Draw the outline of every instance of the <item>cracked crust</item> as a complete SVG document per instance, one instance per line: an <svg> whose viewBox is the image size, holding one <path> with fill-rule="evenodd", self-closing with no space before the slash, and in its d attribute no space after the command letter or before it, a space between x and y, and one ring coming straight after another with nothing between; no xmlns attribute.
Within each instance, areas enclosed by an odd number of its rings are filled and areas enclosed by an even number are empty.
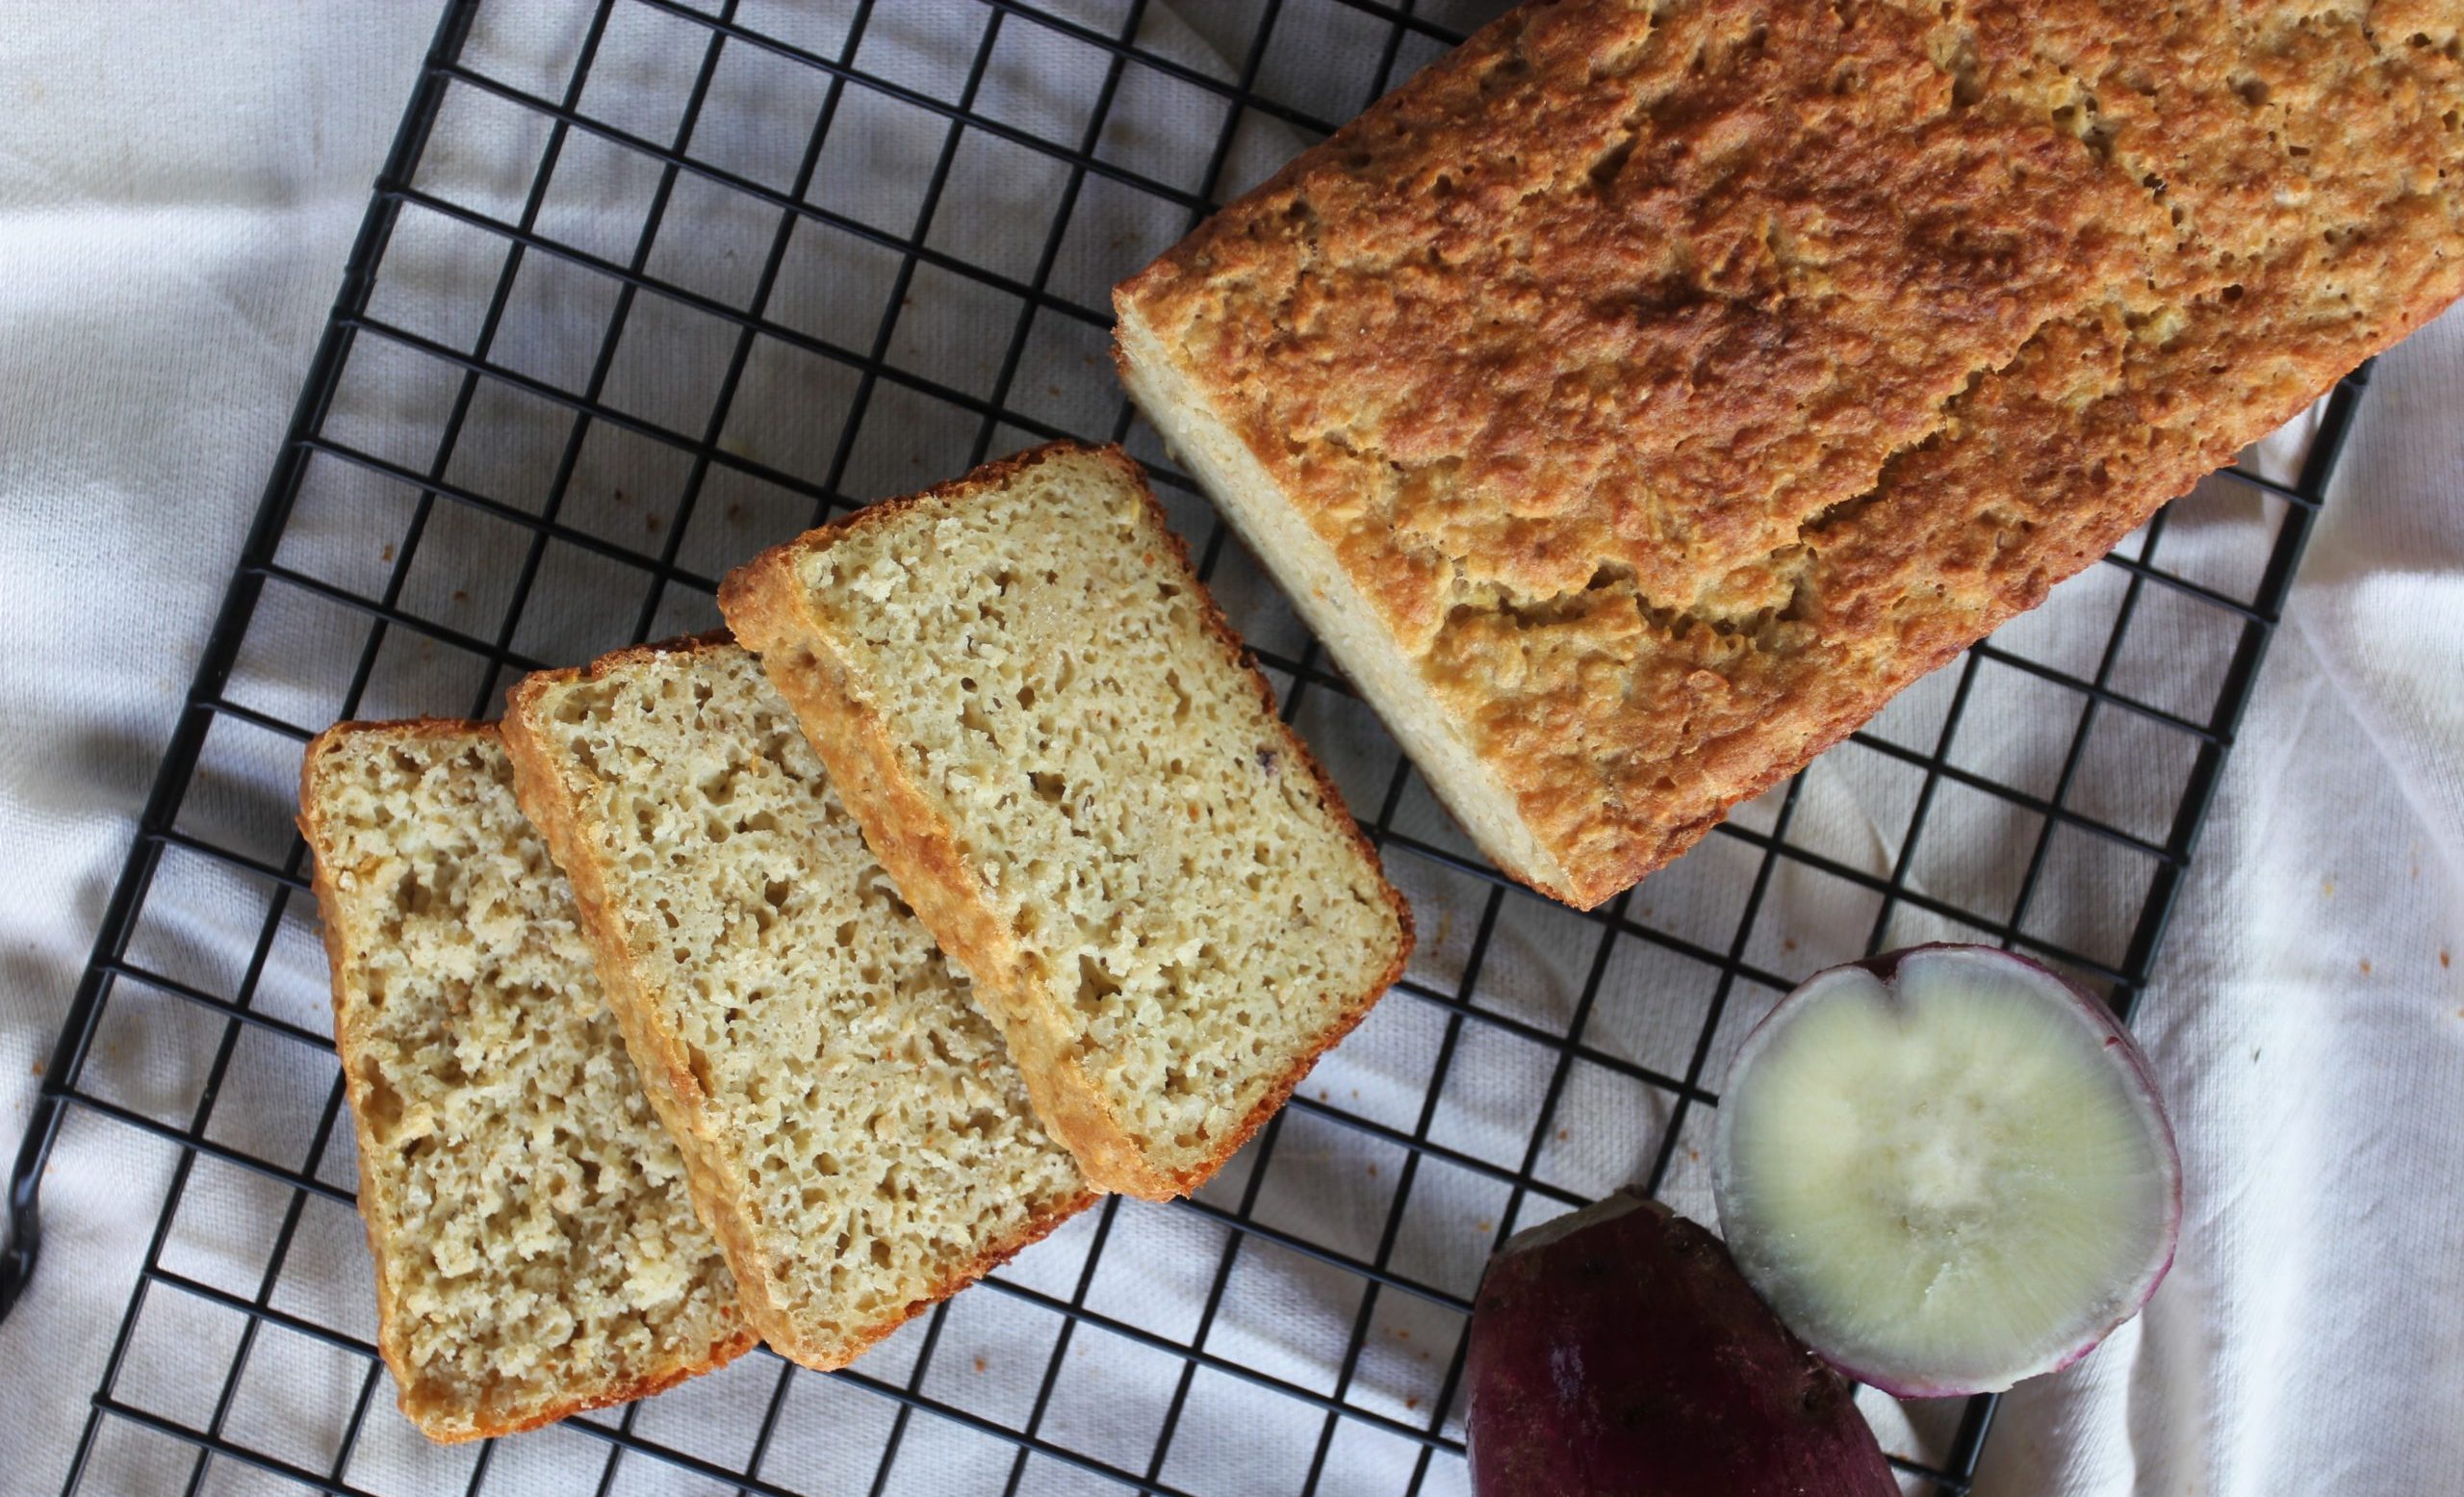
<svg viewBox="0 0 2464 1497"><path fill-rule="evenodd" d="M2436 0L2139 6L2120 0L1891 0L1851 8L1732 0L1532 0L1289 166L1116 291L1122 377L1500 865L1565 901L1593 906L1681 852L1727 813L1869 718L1892 695L2106 550L2160 505L2464 292L2464 79L2454 9Z"/></svg>
<svg viewBox="0 0 2464 1497"><path fill-rule="evenodd" d="M771 549L728 575L719 594L722 611L794 709L870 844L935 938L999 1004L993 1016L1023 1073L1037 1113L1097 1187L1157 1200L1189 1194L1218 1170L1279 1108L1323 1052L1351 1031L1402 971L1414 941L1409 904L1380 877L1375 882L1400 932L1392 959L1267 1089L1246 1116L1222 1131L1206 1160L1188 1169L1165 1171L1151 1163L1084 1065L1061 997L1029 970L1015 934L983 895L983 876L968 862L945 814L917 781L799 577L803 558L861 528L890 524L918 508L962 502L1057 455L1091 456L1109 464L1133 485L1170 554L1157 564L1187 579L1210 639L1257 691L1263 710L1360 859L1373 871L1379 862L1322 766L1275 712L1272 691L1194 574L1184 542L1172 532L1139 466L1116 446L1094 450L1055 442L994 461L951 483L868 506L840 522Z"/></svg>

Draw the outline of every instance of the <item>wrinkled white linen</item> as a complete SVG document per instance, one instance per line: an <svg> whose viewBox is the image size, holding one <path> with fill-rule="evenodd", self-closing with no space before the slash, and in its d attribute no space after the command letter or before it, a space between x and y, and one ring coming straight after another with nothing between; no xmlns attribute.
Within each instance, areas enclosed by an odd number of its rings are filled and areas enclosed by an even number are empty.
<svg viewBox="0 0 2464 1497"><path fill-rule="evenodd" d="M2464 1454L2464 978L2450 964L2464 940L2464 317L2449 317L2383 362L2246 720L2139 1022L2173 1104L2190 1179L2182 1258L2148 1313L2081 1366L2013 1394L1987 1452L1981 1492L2097 1497L2446 1490ZM13 580L0 764L0 1147L11 1154L245 528L433 19L426 5L271 8L216 2L20 13L0 29L0 94L13 105L0 166L0 576ZM171 1151L122 1125L72 1113L46 1182L46 1263L0 1337L0 1493L57 1489L170 1178ZM1326 1392L1358 1303L1355 1279L1251 1243L1206 1349ZM1259 1217L1363 1256L1374 1251L1398 1153L1299 1112L1284 1127ZM1201 1374L1163 1480L1195 1491L1291 1490L1318 1434L1314 1409ZM1079 1331L1041 1435L1112 1463L1142 1468L1180 1360L1104 1331ZM1223 1238L1194 1213L1123 1203L1088 1303L1156 1335L1190 1337ZM321 1470L360 1385L356 1359L267 1331L228 1420L233 1439ZM926 1391L1014 1424L1032 1401L1053 1333L1049 1316L980 1290L953 1307ZM1906 832L1911 770L1844 749L1805 778L1789 837L1859 870L1888 872ZM182 1123L219 1026L132 994L99 1043L90 1083L141 1112ZM798 1376L764 1476L791 1489L862 1489L893 1406L834 1381ZM1414 1124L1444 1015L1397 996L1310 1080L1310 1094L1399 1128ZM1513 1163L1547 1078L1546 1057L1467 1026L1432 1133L1450 1148ZM1562 1027L1591 959L1593 928L1512 894L1477 982L1483 1003ZM1682 1070L1708 985L1683 962L1638 947L1612 960L1589 1043L1645 1064ZM1577 1068L1543 1175L1594 1194L1648 1166L1666 1109L1604 1071ZM191 1422L210 1417L232 1329L158 1288L116 1389L123 1401ZM2037 835L2033 819L1946 787L1911 869L1916 887L1975 909L2006 907L2015 883L2008 839ZM280 1047L243 1053L216 1112L218 1140L297 1164L331 1080L329 1061ZM180 1273L250 1296L286 1195L202 1169L165 1258ZM2024 678L1983 670L1953 761L2041 793L2060 767L2076 704L2052 722ZM1876 907L1844 884L1783 864L1746 957L1796 975L1862 945ZM256 939L263 890L201 873L166 879L158 959L225 992ZM1461 1293L1475 1277L1503 1194L1460 1172L1423 1170L1396 1266ZM2161 841L2184 767L2169 742L2099 719L2071 803ZM642 1432L726 1466L741 1459L779 1369L757 1357L647 1405ZM1386 1295L1349 1398L1396 1420L1422 1420L1446 1355L1447 1317ZM311 1202L276 1307L367 1337L365 1255L347 1210ZM2152 591L2118 679L2197 718L2230 638ZM2246 596L2276 508L2219 488L2176 511L2158 561ZM1722 837L1635 894L1646 919L1725 950L1752 849ZM2057 840L2032 928L2118 956L2139 888ZM2029 658L2092 672L2122 574L2097 567L2005 637ZM309 721L338 669L308 624L277 621L234 694ZM1397 857L1422 918L1416 978L1452 990L1486 890ZM910 1428L899 1490L999 1490L1010 1448L923 1418ZM349 1482L461 1488L471 1454L430 1452L390 1411L382 1383ZM292 761L264 744L222 764L199 795L235 839L276 829ZM1164 168L1215 128L1202 95L1132 87L1116 105L1116 137ZM991 69L985 110L1036 129L1064 128L1088 81L1032 50ZM552 1492L598 1474L604 1447L567 1431L507 1442L485 1489ZM1265 72L1286 98L1351 97L1369 65L1303 20ZM186 1450L111 1419L87 1489L152 1491L186 1481ZM259 1001L314 1029L322 996L310 919L295 908L272 947ZM1061 422L1110 410L1107 373L1036 343L1016 387ZM1376 734L1321 695L1300 721L1368 811L1384 780ZM1414 1447L1348 1424L1330 1458L1326 1491L1400 1491ZM1022 206L957 203L936 223L936 245L1014 263ZM1244 28L1196 4L1186 28L1160 6L1142 41L1222 73ZM1091 1214L1012 1267L1014 1280L1066 1299L1097 1223ZM301 567L363 562L392 531L303 510ZM1242 626L1280 646L1292 626L1235 551L1221 591ZM468 682L409 667L377 688L389 710L464 711ZM1947 671L1894 706L1876 732L1929 750L1953 679ZM966 318L928 321L892 356L951 368L984 336ZM624 628L549 592L550 648L595 649ZM953 474L965 456L921 426L915 463L858 470L882 488ZM1945 1435L1943 1415L1868 1403L1887 1441L1920 1452ZM916 10L892 62L929 79L935 14ZM1692 1120L1671 1184L1684 1208L1707 1216ZM1289 140L1261 128L1234 153L1234 185L1262 173ZM438 564L491 575L483 537L432 541ZM902 1381L919 1347L911 1329L859 1369ZM1707 1075L1771 994L1740 988ZM687 1489L675 1472L628 1460L627 1490ZM1040 1458L1027 1490L1100 1489ZM1450 835L1415 791L1401 824L1440 840ZM1952 929L1903 909L1894 940ZM1236 1202L1248 1167L1238 1164L1208 1199ZM459 182L520 188L465 160ZM1460 1471L1440 1461L1427 1490L1461 1490ZM314 1166L346 1184L346 1145ZM862 347L871 323L823 333ZM1777 798L1739 813L1767 829Z"/></svg>

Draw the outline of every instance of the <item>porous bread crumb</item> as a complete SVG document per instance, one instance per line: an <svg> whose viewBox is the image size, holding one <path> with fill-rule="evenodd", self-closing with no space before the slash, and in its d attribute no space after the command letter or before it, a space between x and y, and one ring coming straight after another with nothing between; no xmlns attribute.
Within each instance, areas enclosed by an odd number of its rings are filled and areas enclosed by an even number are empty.
<svg viewBox="0 0 2464 1497"><path fill-rule="evenodd" d="M506 727L524 800L574 879L611 995L654 1098L692 1164L696 1189L743 1287L747 1313L776 1350L810 1367L833 1368L1045 1232L1092 1199L1069 1154L1044 1133L998 1037L864 844L788 710L747 652L720 639L620 651L584 670L534 674L512 693Z"/></svg>
<svg viewBox="0 0 2464 1497"><path fill-rule="evenodd" d="M2464 52L2452 0L1884 0L1849 7L1737 0L1570 0L1519 7L1199 229L1116 293L1123 379L1493 860L1559 898L1593 906L1684 850L1723 815L1868 719L1893 694L2112 547L2151 511L2464 292Z"/></svg>
<svg viewBox="0 0 2464 1497"><path fill-rule="evenodd" d="M1271 695L1233 643L1137 471L1118 452L1050 446L783 547L730 577L721 607L802 716L874 844L943 945L970 969L1045 1119L1098 1184L1153 1198L1188 1191L1213 1172L1394 979L1409 946L1409 918L1330 786L1272 708Z"/></svg>
<svg viewBox="0 0 2464 1497"><path fill-rule="evenodd" d="M337 726L311 742L302 769L301 829L316 856L316 885L334 978L335 1030L359 1145L360 1202L375 1261L381 1353L398 1384L402 1410L430 1437L449 1441L503 1433L653 1391L725 1362L753 1345L730 1273L689 1201L683 1160L654 1116L595 978L569 888L514 801L510 766L493 727L440 722Z"/></svg>

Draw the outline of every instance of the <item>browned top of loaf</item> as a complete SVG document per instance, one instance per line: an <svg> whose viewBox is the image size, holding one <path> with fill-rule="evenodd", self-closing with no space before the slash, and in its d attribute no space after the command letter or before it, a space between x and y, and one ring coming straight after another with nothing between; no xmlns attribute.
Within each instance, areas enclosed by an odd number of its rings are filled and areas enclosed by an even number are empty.
<svg viewBox="0 0 2464 1497"><path fill-rule="evenodd" d="M1784 777L1927 670L2123 536L2152 509L2464 291L2458 9L2448 0L1661 0L1655 5L1566 0L1515 11L1201 228L1117 294L1158 329L1354 578L1578 887L1553 891L1591 904L1682 850L1729 806Z"/></svg>

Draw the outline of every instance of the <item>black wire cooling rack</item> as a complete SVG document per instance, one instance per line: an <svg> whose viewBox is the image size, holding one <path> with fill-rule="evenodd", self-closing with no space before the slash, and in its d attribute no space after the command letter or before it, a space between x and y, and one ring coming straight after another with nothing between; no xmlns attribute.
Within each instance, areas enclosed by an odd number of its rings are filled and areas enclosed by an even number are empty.
<svg viewBox="0 0 2464 1497"><path fill-rule="evenodd" d="M38 1245L37 1189L65 1117L142 1131L177 1154L158 1224L80 1440L16 1461L59 1461L68 1489L110 1490L105 1453L131 1440L168 1451L189 1490L1461 1491L1460 1332L1482 1260L1516 1226L1634 1179L1707 1216L1698 1148L1721 1066L1745 1025L1807 970L1882 945L1946 937L2013 944L2104 988L2126 1016L2140 995L2363 378L2330 396L2288 481L2245 465L2203 485L2047 604L1919 686L1791 785L1742 810L1684 861L1587 916L1551 905L1483 865L1118 395L1109 369L1106 291L1229 196L1502 7L1361 0L955 0L789 5L452 0L424 65L42 1090L14 1177L0 1313L25 1290ZM315 916L280 787L310 733L338 716L490 712L518 673L716 622L709 596L727 565L837 510L949 477L999 451L1062 435L1133 445L1300 728L1320 746L1419 912L1424 946L1407 979L1218 1181L1172 1206L1113 1200L841 1374L816 1376L763 1354L654 1400L486 1446L428 1449L383 1404L313 930ZM1967 1489L1995 1401L1904 1407L1861 1393L1912 1492ZM175 1031L200 1061L182 1084L143 1091L115 1078L115 1026ZM271 1368L313 1364L324 1394L263 1411ZM209 1272L189 1245L198 1232L250 1244L247 1275ZM2168 529L2198 528L2202 544L2157 559ZM1845 784L1856 816L1823 810Z"/></svg>

